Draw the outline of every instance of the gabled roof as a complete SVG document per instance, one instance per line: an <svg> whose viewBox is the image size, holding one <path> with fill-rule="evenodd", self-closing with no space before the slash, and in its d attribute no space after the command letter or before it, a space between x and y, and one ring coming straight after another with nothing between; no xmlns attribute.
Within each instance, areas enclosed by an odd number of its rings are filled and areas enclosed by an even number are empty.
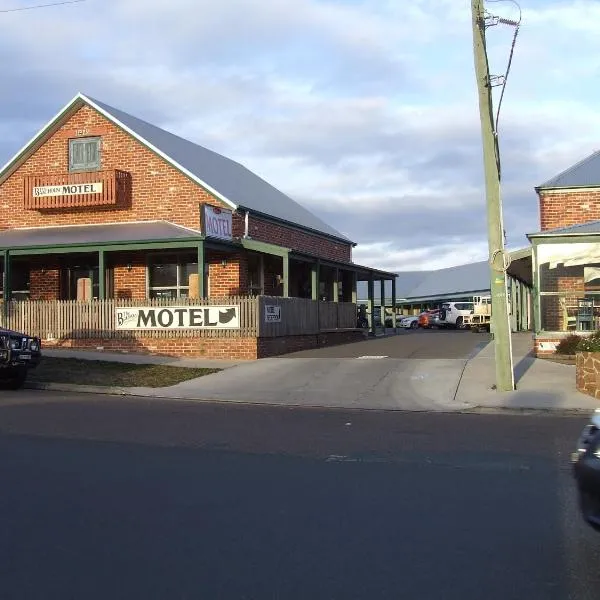
<svg viewBox="0 0 600 600"><path fill-rule="evenodd" d="M396 298L405 298L429 276L430 272L426 271L403 271L397 272L396 281Z"/></svg>
<svg viewBox="0 0 600 600"><path fill-rule="evenodd" d="M580 188L581 187L600 187L600 150L599 150L545 182L536 187L536 191L542 189Z"/></svg>
<svg viewBox="0 0 600 600"><path fill-rule="evenodd" d="M534 237L538 237L566 235L587 235L600 234L600 220L564 227L547 230L529 234L527 234L527 238Z"/></svg>
<svg viewBox="0 0 600 600"><path fill-rule="evenodd" d="M427 272L425 278L417 286L413 288L405 298L422 298L432 296L441 296L452 293L457 294L490 290L490 267L487 261L473 263Z"/></svg>
<svg viewBox="0 0 600 600"><path fill-rule="evenodd" d="M354 243L292 199L237 162L144 121L111 106L82 94L79 94L0 170L0 184L71 115L84 105L92 107L172 165L234 209L243 209L349 243Z"/></svg>

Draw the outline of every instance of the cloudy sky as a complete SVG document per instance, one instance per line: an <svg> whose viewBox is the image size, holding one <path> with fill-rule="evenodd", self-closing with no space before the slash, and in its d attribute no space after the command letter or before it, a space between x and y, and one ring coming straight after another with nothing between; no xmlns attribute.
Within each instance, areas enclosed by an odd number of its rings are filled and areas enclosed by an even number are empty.
<svg viewBox="0 0 600 600"><path fill-rule="evenodd" d="M487 258L486 220L478 109L474 74L469 0L88 0L76 4L16 12L1 11L53 1L0 0L0 58L3 70L0 104L0 161L2 165L79 90L237 160L303 204L358 243L354 261L392 271L439 268ZM509 248L526 246L525 233L538 230L537 196L532 188L600 147L600 112L596 108L600 62L600 3L596 0L521 0L522 22L500 117L504 214ZM504 73L514 28L498 25L487 30L492 74ZM509 1L485 4L491 13L516 19L518 9Z"/></svg>

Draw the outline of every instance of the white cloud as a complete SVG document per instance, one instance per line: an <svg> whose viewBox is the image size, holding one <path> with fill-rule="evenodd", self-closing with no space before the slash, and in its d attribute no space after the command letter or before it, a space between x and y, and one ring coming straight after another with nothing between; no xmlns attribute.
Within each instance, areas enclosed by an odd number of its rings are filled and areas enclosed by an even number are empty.
<svg viewBox="0 0 600 600"><path fill-rule="evenodd" d="M0 50L5 66L0 111L0 160L1 164L79 90L234 158L309 207L360 244L353 255L365 264L392 269L440 268L486 257L485 205L478 112L473 65L469 0L357 0L345 3L322 0L170 0L121 0L109 4L96 2L3 15L0 21ZM587 0L521 0L523 19L503 106L500 124L506 228L510 241L523 246L525 233L537 229L537 201L533 187L600 147L600 115L595 107L600 66L600 4ZM513 29L500 26L487 29L493 73L503 73ZM514 18L516 13L511 3L488 4L489 11Z"/></svg>

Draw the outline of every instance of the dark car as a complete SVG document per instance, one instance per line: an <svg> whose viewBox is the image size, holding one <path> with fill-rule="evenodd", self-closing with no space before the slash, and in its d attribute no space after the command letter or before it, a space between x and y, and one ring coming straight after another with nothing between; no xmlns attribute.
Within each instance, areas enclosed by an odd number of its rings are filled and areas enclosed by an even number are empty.
<svg viewBox="0 0 600 600"><path fill-rule="evenodd" d="M0 328L0 382L10 389L19 389L24 383L30 368L35 368L39 363L41 359L41 341L38 337L34 337L14 331Z"/></svg>
<svg viewBox="0 0 600 600"><path fill-rule="evenodd" d="M576 452L572 453L571 460L579 497L579 505L581 513L586 522L596 530L600 532L600 409L596 409L590 421L583 430L579 438Z"/></svg>

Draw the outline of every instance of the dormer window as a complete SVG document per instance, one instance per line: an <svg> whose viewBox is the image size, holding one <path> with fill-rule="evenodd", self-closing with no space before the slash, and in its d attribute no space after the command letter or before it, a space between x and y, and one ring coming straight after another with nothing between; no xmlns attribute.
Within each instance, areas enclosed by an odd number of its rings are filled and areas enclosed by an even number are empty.
<svg viewBox="0 0 600 600"><path fill-rule="evenodd" d="M69 139L69 172L100 170L100 137L90 137L86 138Z"/></svg>

